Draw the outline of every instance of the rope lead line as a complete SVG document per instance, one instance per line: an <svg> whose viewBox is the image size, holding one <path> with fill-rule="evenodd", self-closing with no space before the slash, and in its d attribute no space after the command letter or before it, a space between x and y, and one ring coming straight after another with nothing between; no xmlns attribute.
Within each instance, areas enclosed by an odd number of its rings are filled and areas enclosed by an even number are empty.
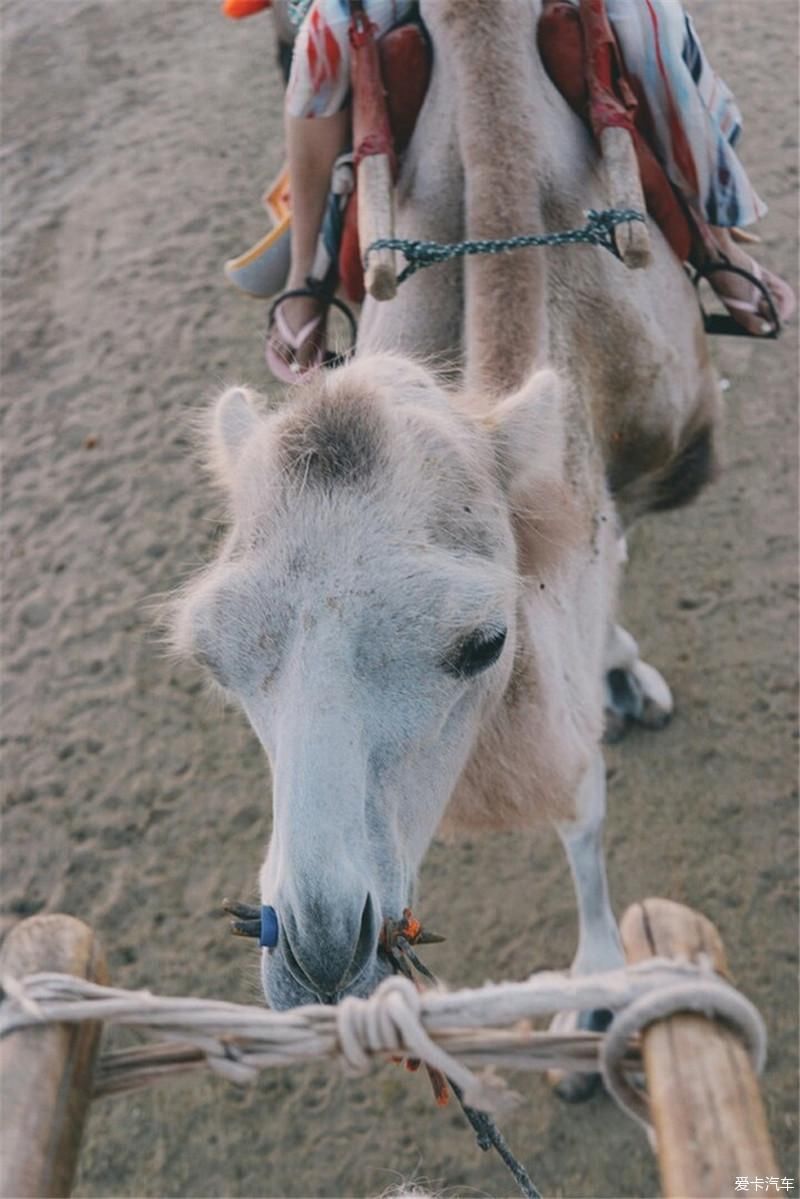
<svg viewBox="0 0 800 1199"><path fill-rule="evenodd" d="M531 1179L526 1169L513 1154L503 1136L491 1116L468 1105L460 1088L449 1079L451 1086L464 1114L474 1131L479 1148L484 1151L494 1148L513 1177L521 1194L527 1199L542 1199L542 1195Z"/></svg>
<svg viewBox="0 0 800 1199"><path fill-rule="evenodd" d="M587 222L582 228L541 235L521 235L504 239L470 240L452 243L441 243L398 238L379 238L368 246L364 256L364 265L366 270L371 252L382 249L400 251L408 262L397 278L398 286L421 268L455 258L480 254L497 254L528 247L542 247L584 244L600 246L608 250L620 261L621 256L613 234L618 225L635 221L646 222L645 214L632 209L610 209L599 211L592 209L587 211Z"/></svg>

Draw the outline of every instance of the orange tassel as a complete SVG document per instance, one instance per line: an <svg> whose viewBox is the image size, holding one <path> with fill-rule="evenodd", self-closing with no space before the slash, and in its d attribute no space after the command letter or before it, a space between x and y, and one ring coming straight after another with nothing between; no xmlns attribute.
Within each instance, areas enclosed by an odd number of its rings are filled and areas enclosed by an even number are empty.
<svg viewBox="0 0 800 1199"><path fill-rule="evenodd" d="M226 17L237 20L245 18L267 9L271 6L271 0L223 0L222 7L222 12Z"/></svg>
<svg viewBox="0 0 800 1199"><path fill-rule="evenodd" d="M413 914L410 908L405 908L403 911L404 935L411 944L413 944L422 931L422 927L420 923Z"/></svg>
<svg viewBox="0 0 800 1199"><path fill-rule="evenodd" d="M439 1070L426 1065L426 1069L429 1077L437 1105L441 1107L448 1105L450 1096L449 1088L444 1074Z"/></svg>

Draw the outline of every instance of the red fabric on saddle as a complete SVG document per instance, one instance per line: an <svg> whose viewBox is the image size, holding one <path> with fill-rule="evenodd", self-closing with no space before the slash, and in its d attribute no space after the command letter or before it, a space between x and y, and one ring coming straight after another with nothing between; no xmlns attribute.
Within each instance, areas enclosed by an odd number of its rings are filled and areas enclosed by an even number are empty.
<svg viewBox="0 0 800 1199"><path fill-rule="evenodd" d="M598 138L603 129L612 126L622 127L633 133L637 108L636 99L625 78L616 41L606 15L604 0L579 0L578 11L583 33L586 81L589 98L589 120L594 133Z"/></svg>
<svg viewBox="0 0 800 1199"><path fill-rule="evenodd" d="M358 233L357 196L355 190L349 198L345 212L338 261L339 282L349 300L355 303L362 303L365 294L364 273L360 253Z"/></svg>
<svg viewBox="0 0 800 1199"><path fill-rule="evenodd" d="M597 135L608 125L620 125L629 129L633 138L647 209L660 228L677 257L683 262L689 259L693 240L692 231L686 212L661 165L645 138L649 123L646 106L637 102L637 97L626 77L624 65L606 15L603 0L581 0L580 10L566 0L545 0L537 34L540 55L549 77L571 107Z"/></svg>
<svg viewBox="0 0 800 1199"><path fill-rule="evenodd" d="M411 23L397 28L386 34L378 43L381 72L385 88L390 127L397 153L402 153L410 142L429 85L431 70L431 57L428 41L418 25Z"/></svg>
<svg viewBox="0 0 800 1199"><path fill-rule="evenodd" d="M354 161L356 165L366 156L386 155L391 159L393 171L395 166L394 152L375 32L377 27L370 21L362 7L351 3L351 19L349 33L351 49L352 119Z"/></svg>
<svg viewBox="0 0 800 1199"><path fill-rule="evenodd" d="M377 45L380 71L382 79L394 152L401 154L409 143L428 88L431 66L429 45L419 26L412 23L393 29L380 39ZM357 217L357 197L354 191L346 208L339 254L339 271L340 281L349 300L360 303L364 297L364 279L359 247ZM371 150L371 144L368 140L361 153Z"/></svg>

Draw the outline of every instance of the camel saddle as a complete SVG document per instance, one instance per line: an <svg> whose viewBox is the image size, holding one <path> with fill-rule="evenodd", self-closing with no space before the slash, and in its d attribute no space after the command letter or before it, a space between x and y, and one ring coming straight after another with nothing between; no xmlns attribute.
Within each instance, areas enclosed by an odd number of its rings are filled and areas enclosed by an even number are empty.
<svg viewBox="0 0 800 1199"><path fill-rule="evenodd" d="M421 24L415 21L390 30L377 43L380 68L385 94L395 159L399 159L409 143L428 88L431 68L431 53L430 42ZM357 215L357 194L355 190L350 197L344 216L338 263L340 283L349 299L360 303L364 296L363 268L359 246Z"/></svg>
<svg viewBox="0 0 800 1199"><path fill-rule="evenodd" d="M641 88L627 76L616 40L606 17L603 0L581 0L580 6L565 0L545 0L538 28L538 47L546 71L559 92L595 135L608 124L620 124L629 129L633 140L647 209L681 262L690 261L696 236L688 213L649 144L649 108ZM409 142L428 87L431 65L430 43L422 25L415 21L392 30L378 41L378 52L396 158L400 158ZM359 303L364 297L363 271L358 239L356 194L352 194L346 210L338 261L340 281L349 299Z"/></svg>
<svg viewBox="0 0 800 1199"><path fill-rule="evenodd" d="M647 209L681 262L690 261L695 240L695 231L684 202L673 187L652 148L652 126L647 99L639 82L628 75L602 0L581 0L578 6L566 0L545 0L538 27L538 47L543 64L551 80L569 105L595 134L608 125L620 125L628 129L633 141Z"/></svg>

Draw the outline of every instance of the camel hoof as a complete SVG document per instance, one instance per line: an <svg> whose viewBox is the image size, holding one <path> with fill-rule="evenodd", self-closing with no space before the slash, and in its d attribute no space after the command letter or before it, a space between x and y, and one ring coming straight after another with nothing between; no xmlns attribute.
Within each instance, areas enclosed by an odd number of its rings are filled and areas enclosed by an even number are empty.
<svg viewBox="0 0 800 1199"><path fill-rule="evenodd" d="M569 1073L561 1071L549 1071L547 1075L548 1081L552 1087L555 1094L562 1102L573 1104L586 1102L593 1097L600 1087L602 1082L600 1074L576 1073Z"/></svg>
<svg viewBox="0 0 800 1199"><path fill-rule="evenodd" d="M664 728L670 723L672 715L672 710L665 710L658 705L648 700L643 706L642 714L636 722L642 726L653 731L658 731Z"/></svg>
<svg viewBox="0 0 800 1199"><path fill-rule="evenodd" d="M613 744L622 740L627 732L628 726L628 719L624 714L619 712L615 709L608 706L605 709L605 719L603 735L603 741L607 744Z"/></svg>
<svg viewBox="0 0 800 1199"><path fill-rule="evenodd" d="M557 1070L547 1071L547 1079L557 1097L564 1102L572 1104L586 1102L601 1088L602 1082L600 1073L569 1072ZM550 1023L550 1030L554 1032L564 1032L576 1029L588 1031L605 1032L614 1016L609 1010L594 1010L580 1013L569 1012L557 1014Z"/></svg>
<svg viewBox="0 0 800 1199"><path fill-rule="evenodd" d="M666 726L671 719L674 707L673 698L669 687L660 672L647 663L640 660L633 669L641 688L643 697L641 712L637 718L637 722L650 729L657 730Z"/></svg>
<svg viewBox="0 0 800 1199"><path fill-rule="evenodd" d="M670 690L662 675L653 667L638 659L630 669L615 668L607 672L605 680L606 694L604 739L608 744L621 740L632 723L653 730L662 729L671 719L674 705Z"/></svg>
<svg viewBox="0 0 800 1199"><path fill-rule="evenodd" d="M636 721L644 713L644 695L633 670L615 668L608 671L605 677L605 686L606 694L604 740L608 743L618 742L625 736L632 721Z"/></svg>

